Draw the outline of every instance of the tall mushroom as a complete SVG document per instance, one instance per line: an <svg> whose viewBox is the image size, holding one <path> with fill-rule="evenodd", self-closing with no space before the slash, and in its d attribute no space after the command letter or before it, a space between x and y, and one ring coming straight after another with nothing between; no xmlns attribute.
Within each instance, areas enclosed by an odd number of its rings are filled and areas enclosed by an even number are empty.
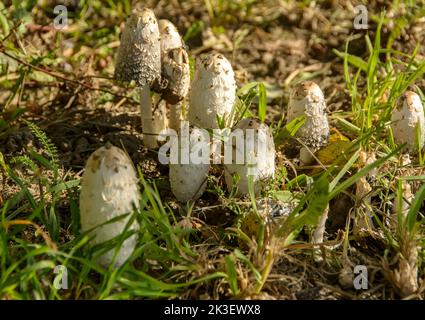
<svg viewBox="0 0 425 320"><path fill-rule="evenodd" d="M173 142L171 146L171 161L169 167L169 176L171 189L176 198L181 202L193 201L201 197L205 190L207 185L207 180L210 166L209 161L209 135L207 131L194 127L190 127L186 124L180 129L178 137Z"/></svg>
<svg viewBox="0 0 425 320"><path fill-rule="evenodd" d="M217 121L217 117L224 118L229 116L234 105L236 90L236 84L233 69L230 63L222 54L216 53L206 54L197 61L194 77L191 85L190 98L190 105L188 115L189 120L192 124L202 128L210 128L215 129L219 128Z"/></svg>
<svg viewBox="0 0 425 320"><path fill-rule="evenodd" d="M225 178L228 189L231 190L234 185L234 177L236 173L238 177L236 184L238 190L237 194L245 195L249 194L249 181L251 177L254 184L254 193L259 195L264 184L274 176L275 168L275 148L273 138L269 127L265 124L256 119L246 118L240 121L235 127L224 148L225 152L224 158Z"/></svg>
<svg viewBox="0 0 425 320"><path fill-rule="evenodd" d="M401 199L396 196L394 200L393 211L390 220L390 226L395 232L397 240L399 244L398 267L394 270L390 270L389 266L386 266L385 273L399 293L402 298L412 295L418 290L418 247L417 240L414 233L409 230L407 223L407 216L414 198L411 187L408 181L401 180ZM425 128L424 109L419 96L414 91L406 91L397 102L392 114L391 123L394 139L397 144L406 144L401 160L401 171L407 172L411 170L405 168L412 164L409 155L413 155L421 151L425 143Z"/></svg>
<svg viewBox="0 0 425 320"><path fill-rule="evenodd" d="M166 100L170 110L169 127L177 131L179 130L182 113L182 101L188 94L190 83L190 75L189 58L184 46L183 42L176 28L169 20L161 19L159 22L159 27L161 38L162 79L161 88L162 98Z"/></svg>
<svg viewBox="0 0 425 320"><path fill-rule="evenodd" d="M145 145L149 148L157 148L157 134L165 127L163 118L158 117L154 117L150 90L154 82L159 82L161 77L161 56L160 37L158 25L154 12L146 7L141 9L134 9L126 22L125 28L121 36L121 43L117 55L115 74L116 79L127 82L135 81L140 90L141 115L144 138ZM157 124L154 123L154 119L159 119ZM157 110L161 110L160 106Z"/></svg>
<svg viewBox="0 0 425 320"><path fill-rule="evenodd" d="M303 164L310 164L313 160L313 153L317 151L328 143L330 131L326 111L326 102L322 91L318 85L311 81L304 81L297 85L292 91L290 97L288 106L287 119L288 123L300 116L305 115L305 122L297 131L296 135L303 144L300 150L300 162ZM323 213L313 234L312 240L314 244L323 242L326 222L329 210L329 205Z"/></svg>
<svg viewBox="0 0 425 320"><path fill-rule="evenodd" d="M297 85L292 91L290 97L288 106L287 119L288 123L300 116L305 115L305 122L297 132L296 136L301 140L304 145L300 150L300 163L307 164L311 163L313 159L312 154L322 147L327 144L330 132L326 111L326 102L323 93L318 85L311 81L306 81Z"/></svg>
<svg viewBox="0 0 425 320"><path fill-rule="evenodd" d="M407 221L409 211L414 199L411 186L408 181L400 180L401 194L395 196L392 213L389 221L390 227L394 233L399 245L398 268L389 267L387 263L384 266L384 274L388 277L395 288L403 298L411 295L418 290L418 246L416 234L409 229ZM407 168L411 165L410 159L408 154L404 154L401 158L400 169L398 170L405 174L412 169Z"/></svg>
<svg viewBox="0 0 425 320"><path fill-rule="evenodd" d="M391 123L394 139L397 144L406 144L401 162L402 167L408 166L411 162L409 154L415 154L422 149L425 143L425 124L424 109L419 96L414 91L406 91L397 102L392 114ZM411 198L411 189L409 184L406 180L402 182L405 197L402 203L402 208L400 208L396 198L394 202L394 214L391 223L392 228L396 229L398 220L397 215L399 211L404 215L407 213L409 205L407 204L405 200Z"/></svg>
<svg viewBox="0 0 425 320"><path fill-rule="evenodd" d="M140 196L138 188L138 179L132 163L128 156L120 149L109 144L96 150L88 159L82 179L80 198L80 208L81 226L83 232L88 232L93 239L91 241L92 245L103 243L122 234L126 229L128 223L134 210L139 208ZM116 267L121 266L129 257L132 253L135 247L138 235L134 234L125 239L117 254L114 265ZM114 260L115 251L112 249L98 257L98 262L102 265L107 266L111 264ZM127 229L134 231L140 229L138 224L135 220ZM107 222L113 219L119 219L113 222ZM122 215L121 219L117 218Z"/></svg>

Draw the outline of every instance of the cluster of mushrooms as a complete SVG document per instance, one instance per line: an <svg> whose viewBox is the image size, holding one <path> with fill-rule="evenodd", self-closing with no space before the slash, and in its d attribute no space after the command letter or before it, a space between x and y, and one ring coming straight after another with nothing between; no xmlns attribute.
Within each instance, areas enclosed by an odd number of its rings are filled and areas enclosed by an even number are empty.
<svg viewBox="0 0 425 320"><path fill-rule="evenodd" d="M115 79L126 82L135 82L140 91L140 101L144 145L151 149L158 148L158 136L168 128L179 131L181 122L185 117L182 111L183 100L188 96L189 104L187 115L189 122L190 148L193 141L198 141L203 136L199 129L219 129L217 118L225 119L224 123L231 125L231 115L236 97L236 83L231 63L221 53L209 53L198 59L193 79L190 84L189 58L176 27L168 20L157 20L152 10L145 8L133 10L126 23L117 55ZM120 249L103 252L95 259L103 265L121 266L128 258L136 246L138 225L131 213L140 208L140 198L137 175L132 162L124 150L108 144L94 152L88 159L82 179L80 199L80 210L82 231L92 234L91 244L99 244L125 233ZM265 182L273 178L275 170L275 148L270 128L255 118L244 118L231 128L244 130L253 129L260 133L247 139L245 146L252 146L248 151L234 143L232 162L223 165L226 184L229 190L236 188L238 196L249 194L249 185L251 177L255 194L259 194ZM304 115L305 121L296 134L302 145L300 152L300 160L304 165L313 162L313 154L328 143L329 129L324 95L318 85L310 81L305 81L295 87L290 96L287 115L287 122ZM393 112L392 126L395 141L400 144L407 143L407 152L413 152L424 144L424 111L419 97L414 92L408 92L402 98L403 104ZM170 163L169 168L170 185L173 193L180 202L194 201L204 193L211 164L190 163ZM223 151L221 144L210 144L210 155L222 158ZM233 162L237 154L242 154L245 161L239 163ZM254 172L248 157L256 159ZM260 153L256 152L259 144L267 147ZM417 127L419 123L421 138L417 141ZM175 139L176 147L183 148L179 139ZM318 236L316 242L323 238L323 229Z"/></svg>

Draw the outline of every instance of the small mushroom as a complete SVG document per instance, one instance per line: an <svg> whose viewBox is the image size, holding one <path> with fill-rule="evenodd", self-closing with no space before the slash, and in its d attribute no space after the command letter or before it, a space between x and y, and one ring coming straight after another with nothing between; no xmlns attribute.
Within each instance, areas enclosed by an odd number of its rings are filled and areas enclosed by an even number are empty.
<svg viewBox="0 0 425 320"><path fill-rule="evenodd" d="M90 241L92 245L103 243L122 234L126 229L126 227L134 210L139 208L140 196L138 185L138 179L132 163L128 156L120 149L109 144L96 150L88 159L82 179L80 198L80 212L82 232L88 231L90 236L94 238ZM108 266L114 261L115 268L121 266L131 255L135 247L138 235L134 234L124 240L124 241L117 254L115 261L114 260L115 250L112 249L101 255L98 259L98 263L104 266ZM135 221L129 226L128 230L138 230L140 225ZM122 215L122 218L112 223L107 222ZM129 215L124 217L125 213Z"/></svg>
<svg viewBox="0 0 425 320"><path fill-rule="evenodd" d="M418 254L419 248L415 234L407 227L407 216L413 201L415 197L408 181L401 180L402 197L400 203L397 195L394 200L393 212L390 218L390 228L395 232L395 236L400 248L400 252L398 256L398 267L384 268L385 273L401 297L404 298L417 292L419 286L418 281ZM408 157L403 157L401 165L409 165L410 161Z"/></svg>
<svg viewBox="0 0 425 320"><path fill-rule="evenodd" d="M296 136L300 139L305 146L302 147L300 151L300 161L304 164L310 164L313 160L312 154L328 143L330 131L326 111L326 102L323 93L318 85L311 81L304 81L296 86L291 93L288 106L287 119L288 123L298 117L304 115L306 120L297 132Z"/></svg>
<svg viewBox="0 0 425 320"><path fill-rule="evenodd" d="M235 173L237 175L237 194L241 195L245 195L249 194L249 180L251 176L254 184L254 192L256 195L260 193L264 184L274 176L275 168L275 148L273 138L269 127L265 124L256 119L246 118L240 121L234 128L232 135L236 135L236 139L230 138L227 143L230 141L231 155L231 160L226 154L229 149L229 144L224 147L225 151L224 162L226 183L229 190L233 189ZM237 141L238 137L243 139L241 143Z"/></svg>
<svg viewBox="0 0 425 320"><path fill-rule="evenodd" d="M425 133L425 128L424 109L419 96L415 92L407 91L403 95L397 102L392 114L391 122L391 126L393 133L395 142L398 144L406 144L406 150L408 153L415 154L424 147ZM418 129L419 131L419 140L418 137Z"/></svg>
<svg viewBox="0 0 425 320"><path fill-rule="evenodd" d="M399 212L401 215L401 221L405 221L407 215L410 208L410 205L413 200L413 195L411 186L408 181L402 179L400 180L402 191L402 198L400 203L396 194L393 201L393 206L391 215L388 218L388 225L392 231L396 232L398 228L404 224L399 225ZM412 164L410 156L407 152L401 156L399 163L399 172L396 177L401 179L412 168Z"/></svg>
<svg viewBox="0 0 425 320"><path fill-rule="evenodd" d="M401 297L405 298L417 293L420 284L418 282L418 267L419 261L418 252L421 250L417 243L417 239L410 234L406 234L398 239L398 241L400 248L400 253L398 256L398 267L385 268L385 273Z"/></svg>
<svg viewBox="0 0 425 320"><path fill-rule="evenodd" d="M402 197L401 202L400 204L397 197L394 198L393 207L393 212L391 218L391 224L390 226L392 230L396 231L398 226L398 216L400 212L401 216L401 220L404 221L406 220L408 212L409 212L410 206L414 198L411 188L410 184L406 181L402 181L401 183L402 189Z"/></svg>
<svg viewBox="0 0 425 320"><path fill-rule="evenodd" d="M179 130L182 111L182 105L181 101L187 96L190 84L190 75L189 58L184 46L183 42L175 26L168 20L163 19L159 21L159 27L161 38L162 79L162 86L161 91L162 97L167 101L170 111L169 127L177 131Z"/></svg>
<svg viewBox="0 0 425 320"><path fill-rule="evenodd" d="M151 88L155 82L160 82L161 74L161 54L160 37L158 25L154 12L146 7L141 9L134 9L127 21L121 37L121 43L117 55L115 74L116 79L127 82L135 81L140 90L141 115L144 138L145 145L149 148L157 148L158 123L154 129L154 117L152 106L152 101L150 92Z"/></svg>
<svg viewBox="0 0 425 320"><path fill-rule="evenodd" d="M369 171L367 175L360 178L356 183L356 189L355 198L358 205L356 206L355 211L353 225L353 234L356 239L360 239L371 233L374 227L373 222L372 193L373 189L369 182L374 181L378 171L374 169ZM376 161L376 156L374 151L368 152L362 150L359 154L359 168L361 169Z"/></svg>
<svg viewBox="0 0 425 320"><path fill-rule="evenodd" d="M209 136L207 131L194 127L190 127L186 124L180 129L178 137L173 142L171 146L172 160L174 153L176 161L171 160L169 167L169 176L171 189L176 198L181 202L194 201L201 197L205 191L207 184L207 180L210 167L209 158Z"/></svg>
<svg viewBox="0 0 425 320"><path fill-rule="evenodd" d="M393 211L389 220L390 228L395 231L400 250L398 268L391 270L386 269L386 274L402 298L412 295L418 290L418 250L417 241L415 237L406 226L407 215L410 209L414 197L411 186L408 181L402 181L401 184L402 191L400 203L397 195L394 200ZM397 102L391 118L391 126L396 144L406 144L405 151L401 158L401 167L412 165L409 154L415 154L423 148L425 137L425 129L424 110L419 96L415 93L407 90Z"/></svg>
<svg viewBox="0 0 425 320"><path fill-rule="evenodd" d="M301 141L303 145L300 150L300 162L305 165L313 162L313 154L328 143L330 132L326 111L326 102L322 91L318 85L311 81L304 81L299 84L292 90L288 104L287 121L288 123L298 117L305 115L305 122L296 133L296 137ZM329 204L320 218L317 226L313 233L312 243L322 243L324 238L325 226L329 210ZM316 251L315 260L320 258Z"/></svg>
<svg viewBox="0 0 425 320"><path fill-rule="evenodd" d="M236 84L232 67L229 61L221 54L214 53L212 54L207 54L197 61L194 78L191 85L190 98L190 105L188 115L189 120L192 124L202 128L210 128L215 129L219 128L217 121L217 117L228 117L234 105L236 89Z"/></svg>

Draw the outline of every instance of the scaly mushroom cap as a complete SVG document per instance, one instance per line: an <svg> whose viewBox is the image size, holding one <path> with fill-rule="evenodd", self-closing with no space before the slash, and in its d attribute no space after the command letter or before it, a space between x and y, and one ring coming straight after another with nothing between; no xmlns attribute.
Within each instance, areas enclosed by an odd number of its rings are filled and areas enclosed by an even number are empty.
<svg viewBox="0 0 425 320"><path fill-rule="evenodd" d="M122 234L135 208L139 208L139 204L140 196L137 183L138 181L132 162L122 150L109 144L98 149L88 159L82 179L80 198L80 212L82 231L84 232L93 229L90 233L90 237L94 237L91 243L94 245L104 242ZM137 235L132 235L123 242L115 261L115 266L118 267L124 263L132 253L136 244L137 239ZM98 262L102 265L106 266L110 265L113 259L115 250L113 249L99 257ZM113 223L104 224L108 221L124 214L130 214ZM129 228L129 230L138 230L139 225L135 221Z"/></svg>
<svg viewBox="0 0 425 320"><path fill-rule="evenodd" d="M162 96L169 104L175 104L187 96L190 84L190 75L189 58L186 51L182 48L175 48L167 51L162 57L162 78L167 82L166 86L162 91Z"/></svg>
<svg viewBox="0 0 425 320"><path fill-rule="evenodd" d="M229 115L232 109L235 100L236 84L232 67L229 61L221 54L213 53L215 54L207 54L197 61L194 77L191 85L190 100L190 106L188 114L189 121L193 124L203 128L218 128L217 120L217 116L223 117Z"/></svg>
<svg viewBox="0 0 425 320"><path fill-rule="evenodd" d="M135 9L127 20L125 28L121 36L121 43L118 50L115 73L115 78L122 81L128 82L135 81L138 86L144 86L145 84L152 85L155 81L159 81L161 72L161 50L160 37L158 25L154 12L146 7L142 9Z"/></svg>
<svg viewBox="0 0 425 320"><path fill-rule="evenodd" d="M169 176L171 189L176 198L181 202L193 201L198 199L205 192L210 165L209 163L193 163L190 158L187 164L185 164L180 161L183 148L179 138L172 143L171 152L178 149L179 159L179 163L170 163L169 168ZM207 150L209 150L208 137L204 136L203 131L195 127L191 127L189 133L189 152L195 152L200 145L201 144L205 144ZM209 160L209 153L205 159ZM180 133L178 137L182 137Z"/></svg>
<svg viewBox="0 0 425 320"><path fill-rule="evenodd" d="M159 20L159 27L161 39L161 63L162 67L161 74L162 78L161 81L156 81L153 88L156 92L161 93L162 98L166 100L169 104L174 105L187 96L190 84L190 75L189 58L187 53L183 46L182 40L175 26L169 20Z"/></svg>
<svg viewBox="0 0 425 320"><path fill-rule="evenodd" d="M302 127L298 130L297 135L304 143L314 151L327 144L330 131L326 113L326 102L323 93L318 85L311 81L305 81L296 86L291 93L288 106L287 119L288 123L301 115L305 115L305 122Z"/></svg>
<svg viewBox="0 0 425 320"><path fill-rule="evenodd" d="M275 148L273 138L269 127L265 124L256 119L244 118L234 128L233 132L240 128L244 134L244 146L238 145L236 139L232 139L232 163L228 165L225 155L225 178L227 186L230 191L233 187L233 177L236 173L240 179L237 182L238 194L244 195L249 194L248 184L249 182L249 175L253 175L254 189L255 194L259 194L265 182L274 176L275 168ZM238 164L237 154L243 154L243 164ZM247 129L253 129L254 134L248 134Z"/></svg>
<svg viewBox="0 0 425 320"><path fill-rule="evenodd" d="M183 47L183 43L179 33L177 29L173 23L168 20L164 19L158 20L160 34L161 38L161 52L165 52L171 49L181 48Z"/></svg>
<svg viewBox="0 0 425 320"><path fill-rule="evenodd" d="M419 96L415 92L407 91L403 95L397 102L396 107L393 111L391 121L391 127L393 131L395 142L398 144L402 144L406 143L406 148L408 152L414 154L418 152L418 149L422 149L424 145L425 135L425 129L424 110ZM417 134L419 128L419 141Z"/></svg>

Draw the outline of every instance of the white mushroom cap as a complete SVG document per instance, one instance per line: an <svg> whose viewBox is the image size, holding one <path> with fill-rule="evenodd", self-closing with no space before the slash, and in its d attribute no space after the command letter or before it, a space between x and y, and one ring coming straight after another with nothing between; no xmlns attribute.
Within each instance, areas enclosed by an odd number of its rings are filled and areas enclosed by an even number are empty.
<svg viewBox="0 0 425 320"><path fill-rule="evenodd" d="M185 129L183 126L178 136L182 139L175 139L171 147L171 152L178 150L179 159L178 163L170 163L169 168L169 176L171 189L176 198L181 202L193 201L199 199L205 191L207 184L207 179L210 167L209 160L209 137L204 130L195 127L191 127L189 133L189 142L188 149L185 150L184 144L181 132ZM200 146L206 150L205 161L196 164L190 156L185 164L181 159L181 154L187 151L190 152L196 152Z"/></svg>
<svg viewBox="0 0 425 320"><path fill-rule="evenodd" d="M182 48L183 46L183 42L179 33L177 29L174 24L170 21L166 19L161 19L158 21L159 27L159 29L161 37L161 52L165 52L171 49Z"/></svg>
<svg viewBox="0 0 425 320"><path fill-rule="evenodd" d="M249 175L253 177L255 195L260 193L265 182L274 176L275 168L275 148L273 138L269 127L265 124L256 119L244 118L234 128L233 132L240 128L243 131L245 140L244 146L238 145L236 139L232 139L232 163L227 164L226 154L224 159L225 173L225 178L227 186L230 191L233 187L233 177L236 173L240 178L237 182L238 194L244 195L249 194L248 184L249 182ZM237 154L242 154L243 158L243 163L238 163ZM250 128L254 134L247 133Z"/></svg>
<svg viewBox="0 0 425 320"><path fill-rule="evenodd" d="M115 77L119 80L129 82L133 80L140 86L144 86L145 84L152 85L154 81L159 81L161 70L161 56L160 37L158 25L154 12L146 7L142 9L135 9L127 20L125 28L121 36L121 43L118 50L115 73Z"/></svg>
<svg viewBox="0 0 425 320"><path fill-rule="evenodd" d="M195 73L191 86L190 99L190 106L188 114L189 120L192 124L204 128L218 128L217 120L217 116L223 117L229 115L232 109L235 100L236 84L232 67L229 61L221 54L214 53L205 55L197 61Z"/></svg>
<svg viewBox="0 0 425 320"><path fill-rule="evenodd" d="M139 208L140 195L138 188L138 179L132 163L126 154L120 149L111 145L107 145L96 150L88 159L82 179L80 198L80 212L82 231L84 232L93 229L89 234L95 238L90 242L94 245L99 244L118 236L123 233L128 222L135 208ZM118 267L124 263L132 253L136 244L137 239L137 235L132 235L123 242L115 261L115 266ZM102 265L107 266L111 264L115 253L113 249L99 257L98 262ZM124 214L129 214L129 215L113 223L104 224L108 221ZM139 226L136 220L129 228L129 230L138 230Z"/></svg>
<svg viewBox="0 0 425 320"><path fill-rule="evenodd" d="M327 144L330 132L326 111L326 102L323 93L318 85L311 81L304 81L296 86L291 93L288 106L287 119L288 123L301 115L305 115L305 122L297 132L296 136L313 152L317 151L321 147ZM301 160L306 163L310 162L308 154L311 152L302 147L300 154L306 161Z"/></svg>
<svg viewBox="0 0 425 320"><path fill-rule="evenodd" d="M306 113L306 111L314 114L325 113L326 109L326 104L324 96L322 91L318 85L314 82L310 81L305 81L296 85L291 92L289 106L288 104L287 121L289 122L298 117Z"/></svg>
<svg viewBox="0 0 425 320"><path fill-rule="evenodd" d="M397 144L406 144L406 148L408 152L414 154L418 152L418 149L422 149L424 145L425 135L425 130L424 109L419 96L415 92L407 91L403 95L398 101L394 110L393 111L391 121L391 126L394 135L394 139ZM419 140L418 142L417 131L419 129Z"/></svg>

